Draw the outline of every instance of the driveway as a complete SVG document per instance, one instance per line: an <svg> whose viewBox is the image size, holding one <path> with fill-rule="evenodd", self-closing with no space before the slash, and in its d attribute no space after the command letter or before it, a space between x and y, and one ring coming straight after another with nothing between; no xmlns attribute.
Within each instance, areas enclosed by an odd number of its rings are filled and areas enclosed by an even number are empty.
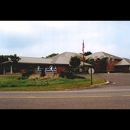
<svg viewBox="0 0 130 130"><path fill-rule="evenodd" d="M112 84L115 86L130 86L130 73L101 73L99 74L93 74L92 77L95 78L103 78L109 81L111 85ZM87 78L91 78L91 75L89 74L84 75L86 74L79 74L77 75L83 76Z"/></svg>

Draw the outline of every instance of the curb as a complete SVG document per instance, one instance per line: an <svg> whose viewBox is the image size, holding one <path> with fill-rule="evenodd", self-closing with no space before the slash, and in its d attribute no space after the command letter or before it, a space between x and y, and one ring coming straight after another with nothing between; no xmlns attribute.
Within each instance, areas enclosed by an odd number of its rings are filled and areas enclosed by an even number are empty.
<svg viewBox="0 0 130 130"><path fill-rule="evenodd" d="M104 83L91 85L90 87L87 87L79 89L66 89L66 91L79 90L87 89L99 86L109 84L110 82L108 80Z"/></svg>
<svg viewBox="0 0 130 130"><path fill-rule="evenodd" d="M110 82L108 80L104 83L91 85L91 87L99 86L109 84Z"/></svg>

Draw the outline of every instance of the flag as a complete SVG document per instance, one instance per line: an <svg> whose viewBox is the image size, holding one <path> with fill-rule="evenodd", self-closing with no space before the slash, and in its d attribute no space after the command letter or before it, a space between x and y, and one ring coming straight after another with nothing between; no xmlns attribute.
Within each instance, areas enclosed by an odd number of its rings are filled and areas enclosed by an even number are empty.
<svg viewBox="0 0 130 130"><path fill-rule="evenodd" d="M84 55L84 48L85 48L84 44L84 40L83 39L82 51Z"/></svg>

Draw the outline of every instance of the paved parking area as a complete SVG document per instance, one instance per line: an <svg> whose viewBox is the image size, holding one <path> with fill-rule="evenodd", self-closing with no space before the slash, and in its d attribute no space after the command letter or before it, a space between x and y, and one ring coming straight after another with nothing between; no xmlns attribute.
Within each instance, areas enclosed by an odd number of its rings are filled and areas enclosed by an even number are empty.
<svg viewBox="0 0 130 130"><path fill-rule="evenodd" d="M120 86L130 86L130 73L101 73L99 74L93 74L92 77L95 78L103 78L107 80L112 84L114 84L115 87L115 85ZM79 74L88 78L91 78L91 75L89 74L84 75L86 74Z"/></svg>

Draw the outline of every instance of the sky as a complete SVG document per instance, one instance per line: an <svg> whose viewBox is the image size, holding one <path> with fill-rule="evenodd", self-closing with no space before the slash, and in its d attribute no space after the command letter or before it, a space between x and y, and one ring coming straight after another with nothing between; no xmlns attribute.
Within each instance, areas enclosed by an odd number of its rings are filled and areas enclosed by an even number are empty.
<svg viewBox="0 0 130 130"><path fill-rule="evenodd" d="M17 54L17 56L34 57L45 57L53 53L74 52L78 53L82 53L82 48L83 40L85 45L84 52L85 52L89 51L93 53L98 52L105 52L123 58L129 58L130 60L130 21L0 21L0 55L12 55Z"/></svg>

